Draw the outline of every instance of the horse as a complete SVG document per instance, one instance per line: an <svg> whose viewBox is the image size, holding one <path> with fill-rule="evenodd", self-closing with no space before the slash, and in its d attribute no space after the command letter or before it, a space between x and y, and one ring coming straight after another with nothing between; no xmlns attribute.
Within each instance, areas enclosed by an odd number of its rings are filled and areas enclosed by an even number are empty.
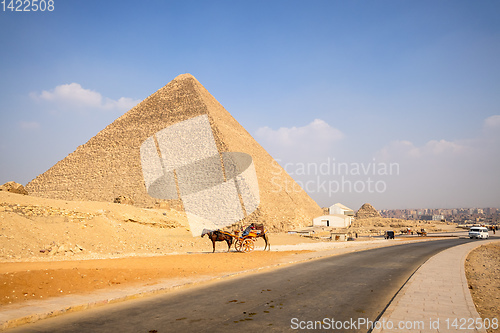
<svg viewBox="0 0 500 333"><path fill-rule="evenodd" d="M255 230L260 230L260 232L261 233L257 234L256 238L263 238L265 242L265 246L264 251L265 251L267 247L269 252L270 250L270 244L269 239L266 233L265 232L264 225L262 224L258 224L252 223L252 224Z"/></svg>
<svg viewBox="0 0 500 333"><path fill-rule="evenodd" d="M202 233L201 237L204 237L206 234L211 241L212 241L213 247L213 254L215 251L215 242L218 241L225 241L228 245L228 253L233 242L233 237L227 234L222 232L219 230L212 231L207 229L204 229Z"/></svg>

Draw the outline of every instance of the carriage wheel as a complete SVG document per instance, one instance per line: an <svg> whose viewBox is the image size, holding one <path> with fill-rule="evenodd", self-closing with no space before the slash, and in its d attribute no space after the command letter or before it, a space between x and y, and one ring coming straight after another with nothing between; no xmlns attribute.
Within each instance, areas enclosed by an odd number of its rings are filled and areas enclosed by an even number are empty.
<svg viewBox="0 0 500 333"><path fill-rule="evenodd" d="M242 240L238 238L237 237L234 243L235 249L235 250L239 252L243 251L242 250Z"/></svg>
<svg viewBox="0 0 500 333"><path fill-rule="evenodd" d="M249 239L247 239L242 242L242 246L241 247L243 252L249 252L253 251L254 247L254 243L253 240Z"/></svg>

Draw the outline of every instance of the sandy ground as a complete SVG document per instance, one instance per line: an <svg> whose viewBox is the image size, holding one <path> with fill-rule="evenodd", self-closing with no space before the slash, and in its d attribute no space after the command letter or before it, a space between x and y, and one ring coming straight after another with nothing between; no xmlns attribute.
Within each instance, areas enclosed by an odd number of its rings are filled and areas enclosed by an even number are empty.
<svg viewBox="0 0 500 333"><path fill-rule="evenodd" d="M123 204L83 201L69 201L40 198L0 191L0 262L70 260L116 258L122 257L162 255L176 253L200 252L210 250L206 238L192 237L185 214L174 209L145 209ZM365 235L370 233L381 234L385 228L397 231L407 225L415 225L414 229L424 226L429 232L450 229L455 226L415 223L408 223L392 219L378 219L370 222L359 220L359 235ZM329 236L328 231L315 234L319 236ZM301 238L300 243L314 242ZM225 248L221 243L217 247ZM287 242L294 242L292 237Z"/></svg>
<svg viewBox="0 0 500 333"><path fill-rule="evenodd" d="M192 237L185 216L174 210L155 210L111 203L66 201L39 198L0 191L0 306L70 294L83 294L106 288L151 284L167 279L180 279L195 275L211 275L216 276L268 266L278 263L300 251L261 252L265 242L261 239L256 241L256 251L246 254L235 252L226 253L227 245L221 242L216 243L216 253L212 254L212 243L207 238ZM271 245L315 244L313 240L294 235L270 233Z"/></svg>
<svg viewBox="0 0 500 333"><path fill-rule="evenodd" d="M272 252L263 252L264 240L256 240L256 250L251 253L227 252L227 245L221 242L216 244L216 253L212 254L212 243L206 238L192 237L186 218L183 214L174 210L144 209L122 204L95 202L81 202L45 199L4 192L0 192L0 308L23 304L33 300L40 300L70 294L86 294L97 290L149 285L172 279L183 279L195 276L220 276L294 261L308 251L317 251L334 248L360 248L359 244L394 244L399 241L373 240L367 237L363 237L354 242L332 242L319 238L313 239L285 233L269 233ZM362 234L371 230L378 233L385 229L395 229L406 225L400 221L379 219L374 222L361 221L360 230ZM445 224L436 226L424 225L435 229L451 231L455 228ZM482 261L471 261L476 271L481 269ZM488 284L487 292L491 294L492 290ZM418 236L413 240L425 240ZM495 308L498 314L498 302Z"/></svg>
<svg viewBox="0 0 500 333"><path fill-rule="evenodd" d="M274 251L262 251L264 242L254 251L249 253L236 252L233 248L228 253L226 243L216 243L217 253L211 253L211 243L205 238L205 251L182 254L140 257L128 257L109 259L66 260L43 260L0 263L0 307L35 300L39 300L71 294L86 294L101 289L109 289L127 287L152 285L169 280L181 280L198 276L209 276L216 277L299 261L311 256L310 252L332 250L342 253L369 248L394 245L406 241L425 241L431 238L414 237L410 239L382 240L374 240L369 238L359 239L354 242L319 242L295 235L281 234L273 234L269 236L273 242Z"/></svg>
<svg viewBox="0 0 500 333"><path fill-rule="evenodd" d="M470 253L466 260L466 275L473 300L479 313L483 319L491 319L496 318L500 322L500 246L499 242L495 242L477 248ZM489 329L488 332L500 332L500 329Z"/></svg>
<svg viewBox="0 0 500 333"><path fill-rule="evenodd" d="M0 305L5 305L37 299L73 294L85 294L99 289L138 285L138 286L151 285L166 279L180 279L197 275L206 276L219 276L230 273L249 270L276 264L303 251L294 251L272 252L255 251L251 253L230 252L226 253L206 253L134 258L69 261L4 263L0 265Z"/></svg>

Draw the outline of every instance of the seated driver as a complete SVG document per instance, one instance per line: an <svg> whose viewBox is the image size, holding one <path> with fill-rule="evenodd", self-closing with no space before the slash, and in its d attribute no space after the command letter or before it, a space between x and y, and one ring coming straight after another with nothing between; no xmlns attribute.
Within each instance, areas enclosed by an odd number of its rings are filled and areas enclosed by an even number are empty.
<svg viewBox="0 0 500 333"><path fill-rule="evenodd" d="M242 237L243 237L247 236L250 232L251 231L254 229L255 229L253 222L252 224L247 227L243 232Z"/></svg>

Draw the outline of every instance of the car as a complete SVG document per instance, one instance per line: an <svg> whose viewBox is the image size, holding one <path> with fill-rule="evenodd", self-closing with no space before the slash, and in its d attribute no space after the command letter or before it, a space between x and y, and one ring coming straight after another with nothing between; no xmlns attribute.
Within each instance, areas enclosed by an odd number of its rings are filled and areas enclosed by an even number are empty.
<svg viewBox="0 0 500 333"><path fill-rule="evenodd" d="M469 231L469 238L472 239L474 238L479 239L485 239L489 238L488 229L485 227L471 227Z"/></svg>
<svg viewBox="0 0 500 333"><path fill-rule="evenodd" d="M384 237L386 239L394 239L395 235L395 232L391 230L387 231L386 230Z"/></svg>

